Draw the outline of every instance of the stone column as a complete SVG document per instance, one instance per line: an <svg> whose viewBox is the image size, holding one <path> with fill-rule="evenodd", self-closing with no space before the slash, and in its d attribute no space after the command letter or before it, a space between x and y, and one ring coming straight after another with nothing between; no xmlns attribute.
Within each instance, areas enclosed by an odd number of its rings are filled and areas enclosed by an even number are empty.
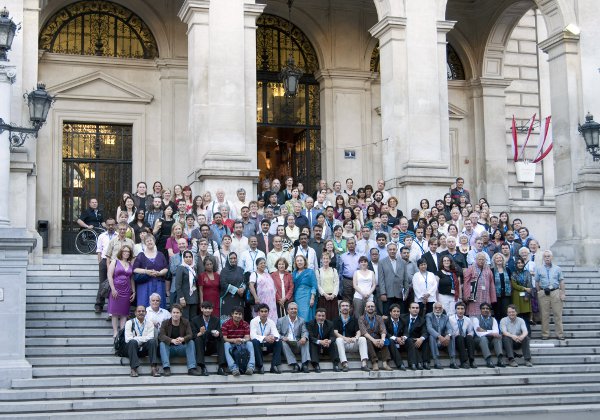
<svg viewBox="0 0 600 420"><path fill-rule="evenodd" d="M552 122L553 126L556 212L557 228L557 242L551 247L558 259L579 265L590 265L597 266L600 262L600 231L592 228L600 216L600 167L585 150L584 142L577 130L578 124L583 121L588 106L598 105L597 94L598 80L590 77L583 79L582 59L587 53L594 56L593 46L586 50L579 42L579 36L564 31L554 35L539 44L548 55L551 90ZM592 38L599 30L590 23L587 34ZM599 108L595 113L600 116ZM582 37L585 32L582 26Z"/></svg>
<svg viewBox="0 0 600 420"><path fill-rule="evenodd" d="M371 169L380 158L379 153L373 156L371 150L376 149L371 147L374 140L371 128L371 83L374 78L374 73L356 70L326 69L317 72L316 77L320 84L322 109L323 113L322 122L322 138L327 140L323 145L323 178L330 180L340 180L345 187L345 179L353 178L355 185L363 185L373 183L374 179L370 176ZM344 150L350 150L356 152L356 159L345 159Z"/></svg>
<svg viewBox="0 0 600 420"><path fill-rule="evenodd" d="M0 228L10 226L9 206L10 204L9 196L10 190L10 153L9 132L5 131L0 134ZM7 124L11 123L11 109L12 85L16 77L16 70L14 66L9 66L8 62L2 61L0 64L0 116Z"/></svg>
<svg viewBox="0 0 600 420"><path fill-rule="evenodd" d="M474 114L475 140L473 155L475 163L475 172L477 185L470 186L479 197L486 197L492 208L505 208L509 201L508 178L508 165L506 144L505 109L506 98L505 90L512 82L499 78L479 78L471 83Z"/></svg>
<svg viewBox="0 0 600 420"><path fill-rule="evenodd" d="M255 21L266 5L254 4L254 0L186 0L179 12L179 16L188 26L189 139L194 144L191 165L194 171L188 178L190 182L199 184L197 191L223 188L228 198L235 198L235 190L241 186L254 196L259 172L256 163L256 93Z"/></svg>
<svg viewBox="0 0 600 420"><path fill-rule="evenodd" d="M434 2L406 2L406 17L385 16L369 32L380 40L380 69L381 87L382 143L381 147L384 178L388 188L399 197L401 204L418 202L421 197L440 197L446 192L453 181L450 173L448 96L447 89L445 35L453 26L453 22L438 20L439 11Z"/></svg>

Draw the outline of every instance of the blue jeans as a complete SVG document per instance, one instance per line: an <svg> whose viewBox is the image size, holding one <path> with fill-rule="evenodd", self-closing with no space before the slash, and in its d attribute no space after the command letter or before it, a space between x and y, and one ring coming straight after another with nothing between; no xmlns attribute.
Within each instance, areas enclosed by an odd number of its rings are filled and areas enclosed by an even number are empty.
<svg viewBox="0 0 600 420"><path fill-rule="evenodd" d="M185 356L188 370L196 368L195 351L195 346L193 341L190 341L185 344L181 345L168 345L163 342L160 343L160 354L163 368L170 368L170 359L169 361L171 355L178 356Z"/></svg>
<svg viewBox="0 0 600 420"><path fill-rule="evenodd" d="M224 345L225 355L228 367L230 371L239 370L239 369L231 355L230 350L233 345L231 343L225 342ZM250 368L254 370L255 366L254 348L252 341L247 341L244 345L249 352L250 356L247 369L251 369Z"/></svg>

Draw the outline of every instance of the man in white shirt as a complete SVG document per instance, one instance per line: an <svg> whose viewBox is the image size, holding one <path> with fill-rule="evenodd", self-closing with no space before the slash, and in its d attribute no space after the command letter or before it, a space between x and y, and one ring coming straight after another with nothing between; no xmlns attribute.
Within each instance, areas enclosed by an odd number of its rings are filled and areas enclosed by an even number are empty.
<svg viewBox="0 0 600 420"><path fill-rule="evenodd" d="M248 242L248 238L243 235L244 226L241 221L235 221L233 229L233 233L231 236L232 240L231 247L231 251L237 253L235 254L240 255L249 248Z"/></svg>
<svg viewBox="0 0 600 420"><path fill-rule="evenodd" d="M414 275L412 283L414 295L414 302L418 304L424 313L429 313L433 311L433 303L436 302L437 296L438 283L437 276L426 270L427 266L427 262L423 257L416 262L419 269Z"/></svg>
<svg viewBox="0 0 600 420"><path fill-rule="evenodd" d="M160 307L161 301L161 296L157 293L152 293L149 299L149 304L151 305L146 308L146 320L154 325L155 331L155 338L157 338L160 326L164 320L172 318L170 312L166 309Z"/></svg>
<svg viewBox="0 0 600 420"><path fill-rule="evenodd" d="M287 316L279 318L276 325L282 341L282 349L285 355L288 364L292 369L292 373L298 373L302 370L305 374L309 372L308 364L310 360L309 336L304 319L297 316L298 310L298 305L294 302L289 302L287 308ZM299 367L293 350L299 351L301 355L302 368Z"/></svg>
<svg viewBox="0 0 600 420"><path fill-rule="evenodd" d="M358 254L367 256L370 260L370 250L377 247L377 242L371 238L371 230L366 226L361 227L362 238L356 242L356 251Z"/></svg>
<svg viewBox="0 0 600 420"><path fill-rule="evenodd" d="M307 260L307 268L311 269L316 271L319 268L315 250L308 246L308 235L304 233L299 235L299 239L300 245L294 249L292 257L295 259L296 255L302 254Z"/></svg>
<svg viewBox="0 0 600 420"><path fill-rule="evenodd" d="M481 349L482 355L486 362L486 367L493 368L495 367L491 360L490 345L493 346L497 359L497 367L505 367L503 362L502 339L499 330L498 324L495 318L491 316L491 307L489 303L485 302L480 305L481 315L471 318L471 320L476 337L475 338L475 345Z"/></svg>
<svg viewBox="0 0 600 420"><path fill-rule="evenodd" d="M485 227L478 223L480 218L480 214L474 211L469 214L469 218L471 221L472 227L475 232L477 236L479 236L485 231Z"/></svg>
<svg viewBox="0 0 600 420"><path fill-rule="evenodd" d="M246 192L244 188L238 188L236 192L237 198L236 202L235 200L231 208L231 212L238 216L238 218L241 214L241 211L242 207L249 207L249 202L246 201Z"/></svg>
<svg viewBox="0 0 600 420"><path fill-rule="evenodd" d="M429 251L429 246L424 236L424 230L421 226L415 229L415 237L413 241L413 245L410 250L416 246L418 256L415 261L422 257L425 253ZM411 256L413 253L411 251Z"/></svg>
<svg viewBox="0 0 600 420"><path fill-rule="evenodd" d="M470 319L465 316L466 305L460 301L455 304L456 313L450 317L450 323L452 330L452 338L454 342L454 348L458 351L460 360L460 367L464 369L477 368L474 359L474 334L473 325ZM467 359L469 362L467 365Z"/></svg>
<svg viewBox="0 0 600 420"><path fill-rule="evenodd" d="M267 304L262 303L258 305L258 316L252 319L250 323L250 336L254 349L256 371L260 374L264 374L263 359L263 354L273 353L271 364L270 373L280 374L282 342L280 339L280 334L274 321L269 318L269 308Z"/></svg>
<svg viewBox="0 0 600 420"><path fill-rule="evenodd" d="M275 236L272 241L273 245L273 249L268 253L266 261L267 261L267 269L270 274L277 271L276 263L280 258L284 258L288 263L288 271L291 271L292 264L291 263L291 256L288 251L284 251L282 246L283 242L282 238L279 236Z"/></svg>
<svg viewBox="0 0 600 420"><path fill-rule="evenodd" d="M258 240L254 235L248 239L249 248L241 253L240 262L239 266L246 272L252 272L256 271L256 262L259 258L263 258L266 260L265 254L257 248L258 244Z"/></svg>
<svg viewBox="0 0 600 420"><path fill-rule="evenodd" d="M486 262L489 266L491 264L491 260L489 254L483 251L483 239L478 237L475 241L474 249L473 247L467 254L467 262L468 266L471 266L475 264L477 255L481 253L485 254L486 258Z"/></svg>
<svg viewBox="0 0 600 420"><path fill-rule="evenodd" d="M473 228L473 225L470 219L465 219L463 223L464 227L461 232L463 234L467 236L469 240L469 244L472 248L473 247L475 246L475 242L476 240L479 236L475 231Z"/></svg>
<svg viewBox="0 0 600 420"><path fill-rule="evenodd" d="M125 341L127 344L127 350L131 371L130 376L135 377L139 376L137 370L140 364L139 358L148 355L151 366L152 376L156 377L160 376L157 366L159 362L157 354L157 342L154 335L154 323L145 320L146 310L145 306L137 306L135 312L136 318L127 321L125 325Z"/></svg>
<svg viewBox="0 0 600 420"><path fill-rule="evenodd" d="M106 257L107 259L106 251L111 240L116 237L115 226L116 228L116 222L114 218L108 218L105 223L107 230L99 235L97 241L96 248L98 260L99 274L99 284L95 306L95 312L99 314L102 312L106 297L101 294L102 285L109 280L107 280L107 268Z"/></svg>

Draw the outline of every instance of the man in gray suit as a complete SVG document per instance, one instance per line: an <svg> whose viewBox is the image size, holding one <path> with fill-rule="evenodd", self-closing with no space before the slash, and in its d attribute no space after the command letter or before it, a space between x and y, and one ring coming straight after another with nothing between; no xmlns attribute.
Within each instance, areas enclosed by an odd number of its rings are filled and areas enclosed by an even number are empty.
<svg viewBox="0 0 600 420"><path fill-rule="evenodd" d="M447 314L443 313L443 305L439 302L435 302L433 306L433 312L426 315L426 322L430 345L429 346L434 363L434 368L438 369L442 369L439 359L439 353L440 349L446 349L452 361L455 359L455 353L454 342L452 338L450 322ZM453 361L450 366L453 370L458 368Z"/></svg>
<svg viewBox="0 0 600 420"><path fill-rule="evenodd" d="M397 258L397 253L398 249L396 243L390 242L387 246L387 250L388 256L380 261L378 268L378 279L380 298L383 303L383 313L388 315L390 306L394 304L402 305L407 296L409 288L409 280L406 271L406 265L403 259Z"/></svg>
<svg viewBox="0 0 600 420"><path fill-rule="evenodd" d="M308 364L310 358L309 335L306 327L305 320L297 316L298 312L298 305L294 302L289 302L287 309L288 315L277 320L276 327L280 334L282 342L282 349L285 355L287 362L292 369L292 373L299 373L301 369L304 373L309 373ZM294 350L299 351L301 355L302 364L302 368L300 369L295 357Z"/></svg>

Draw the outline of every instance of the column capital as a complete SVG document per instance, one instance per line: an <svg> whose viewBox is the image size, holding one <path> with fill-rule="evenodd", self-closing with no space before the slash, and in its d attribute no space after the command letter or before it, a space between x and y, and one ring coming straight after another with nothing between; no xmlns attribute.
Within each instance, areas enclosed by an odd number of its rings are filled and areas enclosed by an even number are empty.
<svg viewBox="0 0 600 420"><path fill-rule="evenodd" d="M437 21L437 29L438 33L445 34L446 34L451 30L452 30L457 22L458 21L443 20L439 20L441 21Z"/></svg>
<svg viewBox="0 0 600 420"><path fill-rule="evenodd" d="M210 6L210 0L185 0L183 4L178 13L178 17L185 23L189 26L196 24L208 24L208 18Z"/></svg>
<svg viewBox="0 0 600 420"><path fill-rule="evenodd" d="M388 32L392 30L396 30L405 31L407 24L407 18L404 17L386 16L372 27L369 31L373 37L380 39Z"/></svg>
<svg viewBox="0 0 600 420"><path fill-rule="evenodd" d="M254 3L255 0L246 0L245 4L244 5L244 13L246 17L254 17L255 19L259 17L263 12L266 6L266 2L265 4L259 3Z"/></svg>
<svg viewBox="0 0 600 420"><path fill-rule="evenodd" d="M497 78L481 77L468 82L468 85L473 91L481 93L481 96L486 96L505 97L505 91L508 86L512 83L513 79L501 78Z"/></svg>
<svg viewBox="0 0 600 420"><path fill-rule="evenodd" d="M551 36L538 44L540 49L549 55L549 61L563 54L578 54L578 48L580 36L564 31Z"/></svg>

